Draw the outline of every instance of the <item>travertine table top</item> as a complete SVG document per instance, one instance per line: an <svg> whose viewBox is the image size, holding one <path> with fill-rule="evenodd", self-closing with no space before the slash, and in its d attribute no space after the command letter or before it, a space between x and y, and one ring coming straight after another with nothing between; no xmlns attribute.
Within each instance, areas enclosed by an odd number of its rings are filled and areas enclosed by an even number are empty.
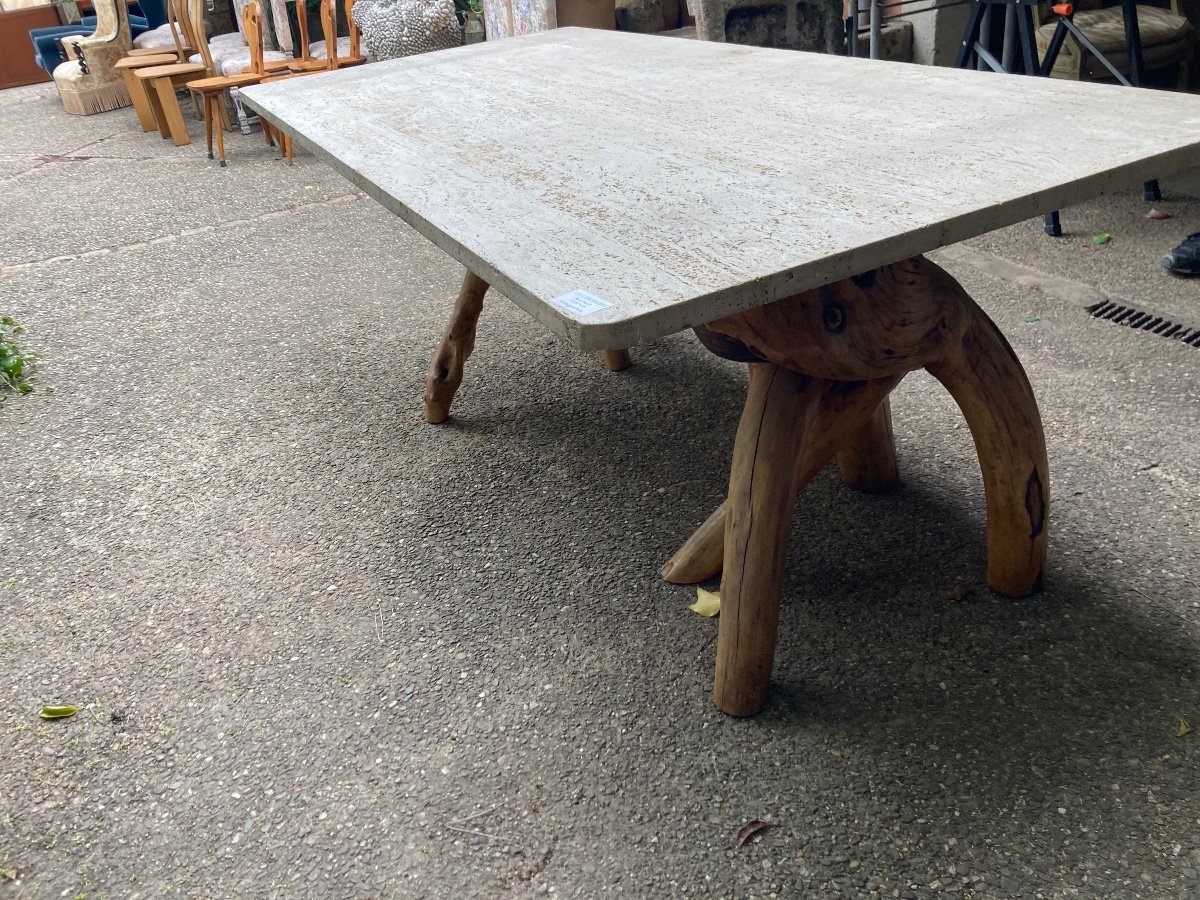
<svg viewBox="0 0 1200 900"><path fill-rule="evenodd" d="M581 29L562 29L242 89L242 97L368 193L561 336L585 350L628 346L699 324L1200 163L1200 96Z"/></svg>

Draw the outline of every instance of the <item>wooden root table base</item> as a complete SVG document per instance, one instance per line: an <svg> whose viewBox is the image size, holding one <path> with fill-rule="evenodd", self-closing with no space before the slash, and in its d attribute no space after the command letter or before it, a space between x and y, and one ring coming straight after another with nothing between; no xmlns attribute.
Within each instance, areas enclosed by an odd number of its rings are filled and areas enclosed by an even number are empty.
<svg viewBox="0 0 1200 900"><path fill-rule="evenodd" d="M923 257L916 257L695 328L703 344L718 355L749 363L749 391L735 440L728 499L702 524L665 566L662 576L674 583L695 583L723 573L715 687L716 706L732 716L752 716L765 706L777 637L785 557L797 494L835 455L844 481L853 488L883 492L899 483L887 396L908 372L924 367L946 387L961 409L972 432L984 481L987 505L988 586L998 594L1019 598L1040 590L1045 558L1049 478L1042 426L1034 395L1017 357L997 327L948 273ZM425 396L426 419L433 424L446 419L471 349L487 283L468 272L452 318L428 371ZM614 372L629 364L626 351L608 351L604 363Z"/></svg>

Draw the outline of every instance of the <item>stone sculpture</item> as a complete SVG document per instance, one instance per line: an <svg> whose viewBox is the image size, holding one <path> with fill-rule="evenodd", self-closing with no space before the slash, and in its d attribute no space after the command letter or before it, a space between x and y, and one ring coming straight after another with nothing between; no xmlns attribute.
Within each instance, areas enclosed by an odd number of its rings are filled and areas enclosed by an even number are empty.
<svg viewBox="0 0 1200 900"><path fill-rule="evenodd" d="M461 28L457 19L453 0L357 0L353 7L353 15L365 44L372 57L378 60L401 57L458 46L462 41Z"/></svg>

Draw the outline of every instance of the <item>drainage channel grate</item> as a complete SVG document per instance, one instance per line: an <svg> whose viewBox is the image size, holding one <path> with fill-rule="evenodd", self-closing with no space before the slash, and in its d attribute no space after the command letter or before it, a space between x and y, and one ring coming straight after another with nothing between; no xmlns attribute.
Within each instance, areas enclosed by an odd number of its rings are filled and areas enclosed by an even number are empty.
<svg viewBox="0 0 1200 900"><path fill-rule="evenodd" d="M1193 347L1200 348L1200 325L1184 321L1143 308L1118 304L1110 301L1100 301L1085 308L1092 317L1106 320L1119 325L1150 332L1157 335L1179 341Z"/></svg>

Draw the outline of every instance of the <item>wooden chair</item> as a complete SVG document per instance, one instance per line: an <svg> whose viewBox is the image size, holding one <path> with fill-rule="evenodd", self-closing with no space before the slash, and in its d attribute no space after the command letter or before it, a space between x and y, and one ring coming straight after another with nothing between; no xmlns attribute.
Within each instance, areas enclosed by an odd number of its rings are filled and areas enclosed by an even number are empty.
<svg viewBox="0 0 1200 900"><path fill-rule="evenodd" d="M301 59L288 66L290 72L261 79L264 83L332 70L345 66L357 65L366 61L359 51L359 35L350 10L353 0L347 0L347 18L351 30L350 41L351 56L342 58L338 54L336 27L336 0L321 0L320 19L324 36L324 49L331 51L323 58L317 58L311 55L310 46L307 42L307 26L302 24L301 31L302 45L310 55L308 59ZM282 129L266 120L260 113L260 118L266 138L280 148L283 157L289 166L293 165L293 146L291 137Z"/></svg>
<svg viewBox="0 0 1200 900"><path fill-rule="evenodd" d="M135 39L133 48L126 54L126 58L174 55L174 62L187 62L190 55L194 52L195 42L194 35L185 15L180 15L184 0L169 0L166 6L167 22L162 26ZM169 43L164 40L166 34L171 38ZM142 46L142 44L152 44L152 46Z"/></svg>
<svg viewBox="0 0 1200 900"><path fill-rule="evenodd" d="M240 74L230 75L215 75L188 82L186 87L202 97L208 158L213 159L214 127L216 132L217 157L222 167L226 167L222 122L225 93L231 89L259 83L267 76L264 60L262 18L261 8L256 0L252 0L243 7L243 25L250 53L251 70ZM202 43L200 50L210 70L214 68L208 48ZM264 134L270 140L269 126L263 122Z"/></svg>
<svg viewBox="0 0 1200 900"><path fill-rule="evenodd" d="M345 39L336 36L337 29L336 0L330 0L322 5L322 22L325 39L310 46L309 50L315 60L325 58L330 59L332 64L327 68L341 68L360 65L366 62L366 57L361 51L361 36L354 19L352 10L355 0L344 0L344 10L349 34ZM331 41L330 34L334 36Z"/></svg>
<svg viewBox="0 0 1200 900"><path fill-rule="evenodd" d="M135 70L153 67L187 62L194 45L190 27L185 29L177 10L185 0L171 0L167 5L168 20L166 26L174 41L174 48L170 50L163 48L141 50L134 48L123 58L117 62L114 68L121 76L129 93L140 126L143 132L153 131L157 126L149 98L134 75Z"/></svg>
<svg viewBox="0 0 1200 900"><path fill-rule="evenodd" d="M132 74L136 88L142 94L162 137L172 139L176 146L188 144L191 140L176 95L176 89L190 80L215 74L204 62L194 63L184 61L165 65L133 69ZM204 0L179 0L179 21L191 37L190 42L207 51L207 43L204 39L203 20Z"/></svg>
<svg viewBox="0 0 1200 900"><path fill-rule="evenodd" d="M1169 0L1169 9L1140 3L1136 7L1142 47L1143 72L1178 67L1177 86L1181 91L1187 87L1189 64L1196 47L1193 27L1183 12L1180 0ZM1102 0L1077 0L1073 22L1107 59L1128 78L1131 71L1127 48L1124 17L1121 7L1103 7ZM1050 74L1054 77L1075 80L1107 80L1113 78L1108 69L1071 34L1068 33ZM1036 39L1039 55L1044 57L1058 21L1053 18L1038 25ZM1037 6L1034 14L1038 16L1043 7Z"/></svg>

